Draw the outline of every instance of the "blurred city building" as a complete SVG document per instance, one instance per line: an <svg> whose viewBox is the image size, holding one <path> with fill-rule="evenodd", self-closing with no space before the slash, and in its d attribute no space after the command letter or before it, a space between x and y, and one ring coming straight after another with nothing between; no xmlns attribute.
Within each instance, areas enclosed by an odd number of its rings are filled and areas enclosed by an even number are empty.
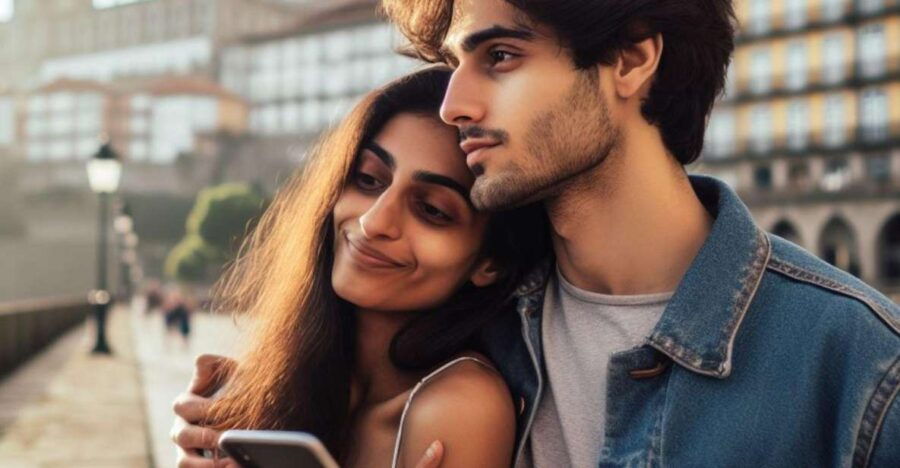
<svg viewBox="0 0 900 468"><path fill-rule="evenodd" d="M225 46L221 52L220 82L246 99L250 107L250 134L255 137L249 140L244 150L255 157L236 157L232 168L233 178L253 177L269 189L299 164L310 143L324 130L341 119L361 95L411 70L420 63L395 52L404 41L393 27L376 15L377 0L353 0L343 2L318 2L325 7L308 10L302 21L292 28L274 33L249 36Z"/></svg>
<svg viewBox="0 0 900 468"><path fill-rule="evenodd" d="M696 169L722 178L736 188L762 227L802 246L835 265L888 292L900 293L900 1L891 0L745 0L735 3L741 26L726 92L710 118L702 164Z"/></svg>

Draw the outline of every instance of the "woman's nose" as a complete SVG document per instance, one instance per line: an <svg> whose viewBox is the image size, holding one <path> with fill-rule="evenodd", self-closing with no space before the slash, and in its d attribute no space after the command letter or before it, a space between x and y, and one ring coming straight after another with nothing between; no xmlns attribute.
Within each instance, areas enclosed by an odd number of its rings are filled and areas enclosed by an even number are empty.
<svg viewBox="0 0 900 468"><path fill-rule="evenodd" d="M375 239L379 238L390 239L394 239L399 238L401 231L401 223L399 217L400 200L390 197L389 192L384 192L375 202L359 219L360 226L363 234L367 239Z"/></svg>

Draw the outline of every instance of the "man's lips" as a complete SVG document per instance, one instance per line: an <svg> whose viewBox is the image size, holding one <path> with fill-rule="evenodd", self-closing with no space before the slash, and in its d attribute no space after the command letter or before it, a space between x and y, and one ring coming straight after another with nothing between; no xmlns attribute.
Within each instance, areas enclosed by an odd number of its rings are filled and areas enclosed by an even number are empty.
<svg viewBox="0 0 900 468"><path fill-rule="evenodd" d="M393 259L387 255L368 245L362 240L351 237L349 234L344 234L347 241L349 255L364 265L376 268L394 268L406 266L404 264Z"/></svg>
<svg viewBox="0 0 900 468"><path fill-rule="evenodd" d="M467 139L463 141L459 145L462 150L468 155L480 149L487 148L499 145L499 142L491 140L483 139L479 139Z"/></svg>

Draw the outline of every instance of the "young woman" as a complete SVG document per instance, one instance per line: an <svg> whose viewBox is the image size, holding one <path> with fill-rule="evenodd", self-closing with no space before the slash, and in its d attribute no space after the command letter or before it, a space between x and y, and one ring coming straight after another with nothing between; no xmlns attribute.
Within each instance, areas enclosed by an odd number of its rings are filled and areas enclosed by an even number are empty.
<svg viewBox="0 0 900 468"><path fill-rule="evenodd" d="M501 314L514 313L513 290L529 268L546 252L544 211L535 205L496 215L476 211L467 197L474 179L459 148L456 130L440 122L438 112L450 74L444 69L430 68L400 79L368 95L315 150L305 169L278 194L218 287L222 309L248 312L252 318L251 344L209 414L208 424L219 431L228 428L303 430L317 435L343 466L413 466L435 439L444 444L442 467L509 466L515 437L515 409L506 384L479 350L478 332Z"/></svg>

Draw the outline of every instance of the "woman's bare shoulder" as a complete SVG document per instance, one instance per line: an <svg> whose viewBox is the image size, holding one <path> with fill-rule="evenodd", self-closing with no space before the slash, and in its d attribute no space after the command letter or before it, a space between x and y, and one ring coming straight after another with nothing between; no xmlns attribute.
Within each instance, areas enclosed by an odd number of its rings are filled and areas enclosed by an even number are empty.
<svg viewBox="0 0 900 468"><path fill-rule="evenodd" d="M401 456L408 466L413 466L431 442L441 440L445 447L443 467L464 466L508 466L515 437L515 414L513 402L506 383L487 358L479 355L465 354L481 361L461 360L441 371L420 388L410 405L405 424Z"/></svg>

